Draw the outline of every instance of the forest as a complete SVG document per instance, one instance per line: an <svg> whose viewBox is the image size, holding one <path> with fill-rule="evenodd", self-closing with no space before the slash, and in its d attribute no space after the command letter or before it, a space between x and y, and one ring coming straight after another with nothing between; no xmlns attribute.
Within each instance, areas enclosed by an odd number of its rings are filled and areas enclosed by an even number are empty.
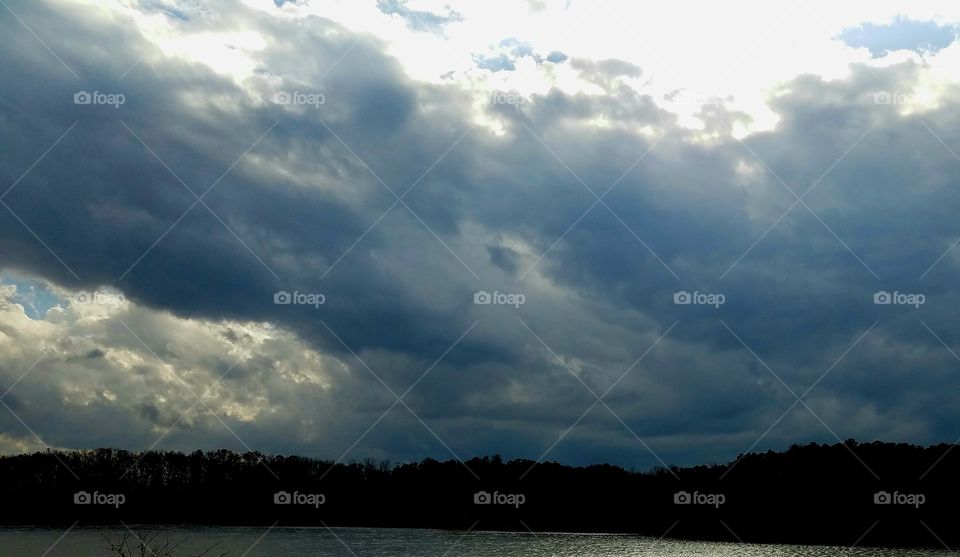
<svg viewBox="0 0 960 557"><path fill-rule="evenodd" d="M847 440L843 444L794 446L783 452L749 453L723 464L632 470L606 464L579 467L490 456L465 461L428 459L405 463L369 460L344 463L301 457L221 450L189 453L154 451L140 453L113 449L44 452L0 457L1 522L6 525L104 525L111 524L314 525L490 530L606 532L727 541L937 547L960 545L960 531L954 527L960 486L956 475L960 454L952 445L921 446Z"/></svg>

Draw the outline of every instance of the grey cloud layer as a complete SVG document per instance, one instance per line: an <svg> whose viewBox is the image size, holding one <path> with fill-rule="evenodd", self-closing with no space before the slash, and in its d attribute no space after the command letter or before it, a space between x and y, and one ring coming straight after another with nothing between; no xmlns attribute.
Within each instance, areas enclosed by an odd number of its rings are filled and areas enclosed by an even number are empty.
<svg viewBox="0 0 960 557"><path fill-rule="evenodd" d="M255 75L240 86L203 66L164 56L123 21L110 21L71 7L12 1L13 8L80 77L76 78L12 18L0 20L6 65L0 81L0 117L5 155L0 162L0 183L11 184L75 121L78 125L2 199L11 208L0 213L0 264L75 290L114 286L134 302L130 311L78 329L10 393L11 407L52 446L147 446L194 401L183 392L168 393L163 368L118 322L130 324L166 365L216 378L242 341L224 340L222 321L276 323L286 340L246 358L209 403L223 420L254 448L337 457L395 400L350 350L399 394L406 390L474 323L478 324L404 400L459 455L498 452L537 459L595 400L571 372L598 394L610 387L676 320L680 322L610 393L606 403L665 460L680 463L727 459L748 448L795 400L728 330L724 323L800 395L876 322L880 323L811 391L806 403L842 438L953 442L959 417L947 394L957 385L956 361L931 333L954 343L957 259L952 252L920 279L958 236L956 178L960 163L941 143L960 150L955 102L912 117L874 99L878 91L910 91L918 68L853 69L850 78L828 82L800 75L771 104L782 120L776 129L737 141L728 132L740 115L715 106L702 112L711 139L678 126L673 116L617 79L642 73L623 61L570 60L605 95L569 95L556 90L517 107L492 104L484 109L505 126L503 136L472 124L473 97L459 89L412 82L376 40L319 18L293 23L232 6L218 19L188 18L178 23L186 30L236 26L259 31L268 41ZM606 460L643 467L660 463L602 406L596 407L549 456L574 463ZM449 454L407 410L399 406L358 445L356 454L414 458ZM9 387L31 363L30 338L58 338L6 305L3 322L9 347L1 375ZM161 446L188 448L236 443L225 427L210 415L183 420ZM799 406L758 447L835 438L819 420ZM316 371L328 367L304 360L298 342L329 360L328 386L301 388L277 366ZM875 290L924 292L928 301L920 310L872 304ZM719 309L672 304L675 290L724 292L727 302ZM524 293L528 302L520 308L473 305L475 290ZM127 102L119 108L72 104L80 89L123 92ZM276 290L325 293L322 308L274 305ZM272 104L276 91L322 92L321 106ZM12 438L31 438L12 416L2 416L3 432ZM198 195L217 184L180 222L196 199L163 164ZM101 384L116 385L115 401L96 395ZM814 183L812 191L784 217L791 204ZM90 400L63 403L67 391ZM246 157L222 175L268 129ZM161 157L161 164L126 127ZM141 53L145 59L119 79Z"/></svg>

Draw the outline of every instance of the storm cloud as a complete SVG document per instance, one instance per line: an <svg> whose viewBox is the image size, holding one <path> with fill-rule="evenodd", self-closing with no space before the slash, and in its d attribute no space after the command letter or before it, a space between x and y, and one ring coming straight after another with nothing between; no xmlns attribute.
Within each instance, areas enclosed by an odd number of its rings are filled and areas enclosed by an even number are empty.
<svg viewBox="0 0 960 557"><path fill-rule="evenodd" d="M2 292L0 441L9 452L34 447L239 448L327 457L408 459L492 454L579 463L606 461L637 467L727 460L748 449L777 448L812 440L954 441L960 416L949 395L959 387L955 277L960 268L957 179L960 170L957 85L947 83L934 102L920 103L925 66L911 59L881 67L854 63L842 78L800 74L780 83L766 104L779 120L771 129L734 133L752 117L722 101L697 107L700 129L687 126L654 95L638 86L647 69L625 60L572 56L564 65L588 86L583 91L551 90L521 96L414 79L381 38L326 17L290 15L285 6L214 2L207 9L157 13L135 2L112 11L74 3L13 1L0 26L5 70L0 78L1 185L0 261L7 278ZM196 47L212 35L226 43L222 72L148 33L138 17L163 18L162 29ZM408 18L415 29L441 24L395 2L377 7ZM25 302L27 284L43 294L48 309L40 313Z"/></svg>

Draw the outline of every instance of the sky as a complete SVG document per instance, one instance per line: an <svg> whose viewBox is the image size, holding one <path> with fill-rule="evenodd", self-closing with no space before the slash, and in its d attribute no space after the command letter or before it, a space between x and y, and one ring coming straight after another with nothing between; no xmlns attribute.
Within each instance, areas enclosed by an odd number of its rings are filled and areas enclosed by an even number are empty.
<svg viewBox="0 0 960 557"><path fill-rule="evenodd" d="M0 23L0 453L104 447L181 450L228 448L341 460L463 458L489 454L576 464L608 462L636 469L730 461L740 453L851 439L931 444L960 438L960 322L955 309L960 301L960 181L960 5L947 2L739 2L732 4L559 1L273 0L2 0Z"/></svg>

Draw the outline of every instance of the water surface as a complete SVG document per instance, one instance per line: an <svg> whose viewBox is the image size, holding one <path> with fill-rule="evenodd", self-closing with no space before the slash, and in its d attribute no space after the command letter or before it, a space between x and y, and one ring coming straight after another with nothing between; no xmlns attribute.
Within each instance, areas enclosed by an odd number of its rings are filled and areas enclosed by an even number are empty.
<svg viewBox="0 0 960 557"><path fill-rule="evenodd" d="M462 556L479 557L529 556L586 557L600 556L713 557L830 557L852 556L867 557L960 556L959 552L926 550L892 550L882 549L692 542L617 535L472 532L468 533L420 530L344 528L167 528L163 534L168 539L184 541L178 556L188 557L218 542L217 550L207 554L212 556L225 552L234 557L334 556L351 557L377 556L444 557ZM102 530L79 528L68 531L48 529L0 529L0 557L107 557L112 554L105 549L104 534L116 539L124 533L123 529Z"/></svg>

